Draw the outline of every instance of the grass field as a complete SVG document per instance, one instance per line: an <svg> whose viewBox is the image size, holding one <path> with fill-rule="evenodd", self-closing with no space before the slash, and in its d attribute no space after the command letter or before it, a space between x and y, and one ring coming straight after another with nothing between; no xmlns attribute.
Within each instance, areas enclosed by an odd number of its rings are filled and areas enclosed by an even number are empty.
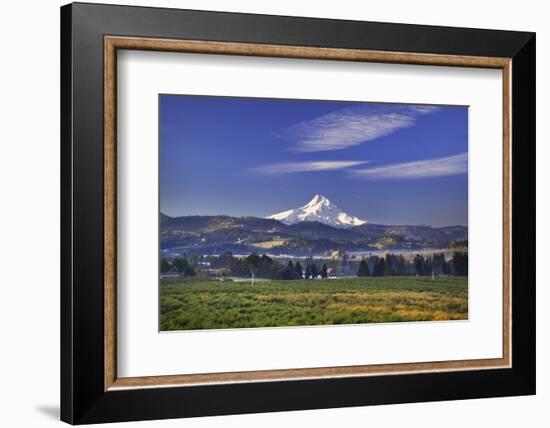
<svg viewBox="0 0 550 428"><path fill-rule="evenodd" d="M467 320L468 290L466 277L435 277L407 277L345 278L310 281L306 280L286 281L265 280L259 281L253 286L248 282L204 282L190 281L172 285L160 285L161 305L160 327L162 331L174 330L239 328L344 324L439 320Z"/></svg>

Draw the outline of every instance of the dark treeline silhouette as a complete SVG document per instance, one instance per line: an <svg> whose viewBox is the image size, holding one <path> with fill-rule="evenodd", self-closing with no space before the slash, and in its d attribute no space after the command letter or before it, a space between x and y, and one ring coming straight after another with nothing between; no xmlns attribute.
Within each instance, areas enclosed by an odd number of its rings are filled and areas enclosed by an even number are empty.
<svg viewBox="0 0 550 428"><path fill-rule="evenodd" d="M255 277L271 279L288 280L302 279L302 268L299 262L294 263L290 261L285 265L265 255L260 256L255 253L243 258L232 258L228 264L231 275L242 277L248 277L253 274Z"/></svg>
<svg viewBox="0 0 550 428"><path fill-rule="evenodd" d="M161 261L161 273L175 272L183 276L188 277L195 276L195 271L187 259L183 257L175 257L171 262L164 258Z"/></svg>
<svg viewBox="0 0 550 428"><path fill-rule="evenodd" d="M357 274L358 277L363 277L370 276L370 272L367 261L364 259L362 259L359 265L359 268Z"/></svg>
<svg viewBox="0 0 550 428"><path fill-rule="evenodd" d="M291 260L285 265L265 255L260 256L253 254L246 257L238 259L234 258L229 264L231 274L235 276L251 276L253 272L256 277L272 279L289 280L323 278L328 278L328 269L326 264L320 266L313 262L308 262L304 271L299 261L295 263Z"/></svg>
<svg viewBox="0 0 550 428"><path fill-rule="evenodd" d="M453 257L451 262L454 270L454 275L461 276L468 276L468 252L454 252Z"/></svg>
<svg viewBox="0 0 550 428"><path fill-rule="evenodd" d="M208 258L209 268L221 270L225 270L229 275L240 277L249 277L254 276L260 278L284 280L288 280L324 278L328 278L328 268L326 264L318 265L309 258L304 269L299 261L294 262L290 260L285 264L273 259L266 255L252 254L246 257L234 257L231 252L227 252L215 258ZM188 260L183 257L176 257L171 262L164 258L161 261L161 273L177 273L183 276L194 276L198 260Z"/></svg>
<svg viewBox="0 0 550 428"><path fill-rule="evenodd" d="M200 259L194 255L188 259L184 257L176 257L170 261L165 258L161 259L161 273L175 273L181 276L188 277L194 277L197 271L202 275L211 275L208 270L218 271L213 275L219 275L220 270L225 272L221 275L230 275L240 277L249 277L254 276L260 278L286 280L328 278L329 274L327 263L318 264L311 258L304 261L304 266L298 261L289 260L285 264L266 255L251 254L245 257L235 257L228 251L218 257L211 257ZM450 260L446 260L443 253L435 253L429 256L417 254L412 260L407 260L401 255L387 253L383 256L373 255L362 259L358 262L342 258L339 262L341 268L353 269L351 275L355 272L358 277L370 277L416 275L420 276L443 275L468 276L468 252L454 251ZM335 260L327 262L334 267Z"/></svg>
<svg viewBox="0 0 550 428"><path fill-rule="evenodd" d="M384 257L376 256L370 256L361 260L357 272L358 277L372 276L413 275L417 275L421 276L428 275L443 275L468 276L468 252L453 252L451 260L447 261L443 253L436 253L430 256L425 256L417 254L412 261L407 262L403 256L386 253Z"/></svg>

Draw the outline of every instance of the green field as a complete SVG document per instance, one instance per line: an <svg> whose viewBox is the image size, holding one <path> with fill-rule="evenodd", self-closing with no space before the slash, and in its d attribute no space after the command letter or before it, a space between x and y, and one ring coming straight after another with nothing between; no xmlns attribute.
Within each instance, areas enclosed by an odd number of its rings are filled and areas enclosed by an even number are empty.
<svg viewBox="0 0 550 428"><path fill-rule="evenodd" d="M468 290L466 277L420 277L406 276L402 277L379 277L284 281L268 280L257 281L253 287L249 281L243 282L195 281L185 280L175 285L161 285L160 290L161 305L160 326L161 331L175 330L239 328L319 325L440 320L463 320L468 318Z"/></svg>

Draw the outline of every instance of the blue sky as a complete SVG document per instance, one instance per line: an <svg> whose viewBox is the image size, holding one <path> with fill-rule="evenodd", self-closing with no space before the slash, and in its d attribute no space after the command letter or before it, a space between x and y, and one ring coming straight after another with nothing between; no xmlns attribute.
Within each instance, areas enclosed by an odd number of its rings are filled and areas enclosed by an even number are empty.
<svg viewBox="0 0 550 428"><path fill-rule="evenodd" d="M159 95L160 125L160 207L162 212L170 216L224 214L234 216L264 216L306 204L315 194L322 194L348 213L377 224L429 224L434 226L467 225L467 195L468 109L464 106L441 106L276 99L171 95Z"/></svg>

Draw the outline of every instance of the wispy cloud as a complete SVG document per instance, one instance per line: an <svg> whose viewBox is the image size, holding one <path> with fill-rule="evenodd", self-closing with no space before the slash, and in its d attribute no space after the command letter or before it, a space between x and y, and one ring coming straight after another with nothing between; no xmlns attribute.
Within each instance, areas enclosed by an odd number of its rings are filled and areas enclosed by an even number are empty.
<svg viewBox="0 0 550 428"><path fill-rule="evenodd" d="M439 107L424 105L382 105L378 106L366 105L359 105L330 113L311 120L296 124L280 132L279 136L295 143L291 150L299 152L309 152L335 150L342 149L389 135L401 129L413 126L419 116L439 111Z"/></svg>
<svg viewBox="0 0 550 428"><path fill-rule="evenodd" d="M308 172L332 170L338 170L366 164L369 161L312 161L308 162L295 162L277 163L264 165L251 169L253 171L265 174L276 174L293 173Z"/></svg>
<svg viewBox="0 0 550 428"><path fill-rule="evenodd" d="M440 158L392 164L373 168L363 169L355 169L347 172L351 176L366 179L376 180L387 179L413 179L456 175L466 173L468 166L468 156L466 152L461 154Z"/></svg>

